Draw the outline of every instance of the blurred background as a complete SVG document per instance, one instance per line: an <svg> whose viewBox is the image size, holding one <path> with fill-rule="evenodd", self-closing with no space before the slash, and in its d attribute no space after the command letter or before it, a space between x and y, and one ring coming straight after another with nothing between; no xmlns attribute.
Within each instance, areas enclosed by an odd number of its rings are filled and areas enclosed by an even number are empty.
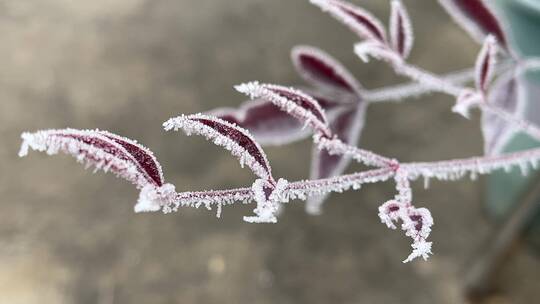
<svg viewBox="0 0 540 304"><path fill-rule="evenodd" d="M295 44L309 44L323 48L345 63L368 89L400 82L386 65L375 63L363 64L351 53L356 36L304 0L97 0L91 1L57 0L24 1L0 0L0 288L0 303L385 303L465 303L462 279L485 242L492 236L496 223L487 216L483 202L483 180L448 183L435 182L425 191L421 182L414 183L415 203L430 208L435 220L432 235L434 256L427 262L400 263L410 252L410 241L400 232L387 229L377 218L377 206L395 195L391 183L364 186L361 190L330 196L322 216L306 216L302 202L287 205L277 225L243 223L242 216L251 214L252 206L225 207L221 219L206 210L183 210L176 214L134 214L133 206L138 194L132 185L109 174L92 174L67 156L48 157L37 152L24 159L17 158L21 131L52 128L101 128L135 139L152 149L163 166L166 180L176 185L178 191L227 188L252 184L253 176L229 154L198 137L163 132L161 122L180 113L194 113L218 107L237 105L245 99L231 89L234 84L254 80L291 85L301 83L289 60L289 51ZM478 117L468 121L450 112L451 97L435 94L409 103L370 106L360 146L404 161L441 159L482 154L482 143ZM456 25L435 1L405 1L413 20L417 40L410 60L439 74L471 66L480 47ZM540 296L540 260L534 252L518 244L496 277L496 291L486 299L486 303L538 303ZM275 175L294 180L308 177L311 143L306 140L289 146L266 148ZM387 0L356 0L385 21L389 13Z"/></svg>

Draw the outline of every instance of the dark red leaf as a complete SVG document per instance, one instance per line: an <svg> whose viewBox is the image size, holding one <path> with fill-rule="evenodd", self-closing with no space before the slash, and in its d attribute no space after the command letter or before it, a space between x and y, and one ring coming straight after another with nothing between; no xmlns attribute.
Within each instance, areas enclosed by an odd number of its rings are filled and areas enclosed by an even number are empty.
<svg viewBox="0 0 540 304"><path fill-rule="evenodd" d="M361 89L359 83L352 75L342 64L325 52L317 48L308 46L296 46L291 53L291 57L295 68L301 77L309 83L317 87L345 90L356 95Z"/></svg>
<svg viewBox="0 0 540 304"><path fill-rule="evenodd" d="M386 44L386 36L384 28L379 20L366 10L347 2L338 0L311 0L312 3L320 7L324 11L328 12L339 21L348 27L363 39L371 39Z"/></svg>
<svg viewBox="0 0 540 304"><path fill-rule="evenodd" d="M481 41L489 34L493 35L496 38L499 45L506 49L508 48L507 41L501 20L494 14L484 0L438 0L441 4L455 20L457 23L470 33L473 37L479 41Z"/></svg>

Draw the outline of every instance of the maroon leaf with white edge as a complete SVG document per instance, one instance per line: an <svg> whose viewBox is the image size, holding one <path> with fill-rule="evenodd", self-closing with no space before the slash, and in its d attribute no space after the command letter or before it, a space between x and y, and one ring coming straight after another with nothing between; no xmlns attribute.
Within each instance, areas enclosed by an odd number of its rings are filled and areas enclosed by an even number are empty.
<svg viewBox="0 0 540 304"><path fill-rule="evenodd" d="M493 76L496 62L496 39L492 36L488 36L485 40L481 50L478 55L475 66L475 74L476 72L475 82L477 89L483 93L486 93L489 84Z"/></svg>
<svg viewBox="0 0 540 304"><path fill-rule="evenodd" d="M365 116L366 106L363 101L352 107L342 108L331 120L330 126L333 133L340 139L347 144L353 146L357 145L365 120ZM351 161L351 158L343 155L330 155L327 150L321 150L314 146L313 148L312 157L310 179L316 179L337 176L344 173ZM323 203L328 196L328 194L320 196L312 196L308 198L306 205L307 212L314 214L319 214Z"/></svg>
<svg viewBox="0 0 540 304"><path fill-rule="evenodd" d="M487 35L491 34L496 38L500 46L508 50L507 40L502 22L492 11L488 6L487 1L479 0L439 0L439 2L460 26L466 30L471 36L479 42L483 41Z"/></svg>
<svg viewBox="0 0 540 304"><path fill-rule="evenodd" d="M141 191L138 203L135 207L135 211L156 211L160 209L163 203L174 199L175 192L173 186L169 184L164 184L161 166L150 151L135 141L105 131L95 130L85 130L64 129L60 130L45 130L32 133L22 133L23 142L18 156L22 157L27 155L29 149L44 151L50 155L57 154L61 152L72 155L79 161L85 163L87 167L92 166L97 170L110 171L116 175L129 181L137 186Z"/></svg>
<svg viewBox="0 0 540 304"><path fill-rule="evenodd" d="M512 70L500 76L489 90L488 103L493 106L500 108L511 114L519 116L523 114L525 106L525 100L521 85L518 79L515 75L515 71ZM499 154L515 132L515 128L509 123L495 114L483 110L482 117L482 131L484 139L484 149L486 155L495 155Z"/></svg>
<svg viewBox="0 0 540 304"><path fill-rule="evenodd" d="M410 18L407 11L403 5L400 0L393 0L391 4L390 29L390 37L392 48L402 56L403 58L407 58L412 48L414 39L412 26Z"/></svg>
<svg viewBox="0 0 540 304"><path fill-rule="evenodd" d="M201 135L215 144L223 147L240 160L241 165L246 165L259 177L273 184L275 183L271 173L271 169L265 153L260 146L252 137L248 131L234 124L216 117L200 114L193 115L184 115L169 119L163 125L166 131L182 129L188 135L194 134Z"/></svg>
<svg viewBox="0 0 540 304"><path fill-rule="evenodd" d="M380 21L369 12L359 7L347 2L338 0L311 0L311 3L319 7L324 11L327 12L339 21L348 27L359 36L363 39L374 40L384 44L386 44L386 35L384 27Z"/></svg>
<svg viewBox="0 0 540 304"><path fill-rule="evenodd" d="M309 46L295 46L291 52L291 57L294 67L302 78L307 82L317 87L324 88L344 90L353 94L358 94L362 89L359 83L352 75L342 64L325 52L317 48Z"/></svg>
<svg viewBox="0 0 540 304"><path fill-rule="evenodd" d="M267 84L260 84L256 81L235 86L236 90L247 95L253 99L262 99L267 100L273 103L277 106L313 129L319 134L326 137L331 137L331 134L326 117L323 110L316 100L310 96L296 89L282 86Z"/></svg>
<svg viewBox="0 0 540 304"><path fill-rule="evenodd" d="M144 147L129 139L104 131L92 130L61 129L63 130L45 130L32 133L22 133L23 142L19 156L26 156L29 148L40 151L45 151L50 155L62 152L72 155L79 161L84 162L89 166L94 166L105 171L110 171L123 178L135 184L140 188L148 184L152 184L158 187L163 185L162 169L151 152Z"/></svg>
<svg viewBox="0 0 540 304"><path fill-rule="evenodd" d="M287 113L271 102L263 99L252 100L242 103L239 108L221 108L205 113L217 117L231 123L248 130L258 143L262 145L281 145L297 141L308 137L310 132L304 128L302 123Z"/></svg>
<svg viewBox="0 0 540 304"><path fill-rule="evenodd" d="M152 152L143 146L139 144L135 141L106 131L99 131L99 133L121 145L136 161L141 171L145 172L155 183L156 185L161 186L163 183L163 176L162 169L160 165L157 161Z"/></svg>

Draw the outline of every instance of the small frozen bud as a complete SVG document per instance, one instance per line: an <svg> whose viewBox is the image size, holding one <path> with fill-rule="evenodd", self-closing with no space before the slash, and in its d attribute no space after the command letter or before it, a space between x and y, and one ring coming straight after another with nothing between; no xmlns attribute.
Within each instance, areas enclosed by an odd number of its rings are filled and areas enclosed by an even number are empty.
<svg viewBox="0 0 540 304"><path fill-rule="evenodd" d="M470 118L470 108L477 106L482 101L482 97L477 93L470 90L464 90L458 97L455 104L452 109L452 111L461 115L468 119Z"/></svg>
<svg viewBox="0 0 540 304"><path fill-rule="evenodd" d="M136 205L134 206L134 210L136 213L147 212L152 212L159 211L162 207L172 203L174 199L176 194L174 185L167 183L160 187L156 187L152 185L148 185L142 188Z"/></svg>
<svg viewBox="0 0 540 304"><path fill-rule="evenodd" d="M378 208L379 213L378 214L380 218L382 223L386 224L388 228L395 229L396 229L394 222L400 219L400 215L399 213L402 208L400 205L397 201L391 200L392 201L388 201L382 205Z"/></svg>
<svg viewBox="0 0 540 304"><path fill-rule="evenodd" d="M279 179L275 186L270 185L266 180L258 179L252 184L252 190L254 194L254 198L257 203L257 207L253 210L256 216L245 216L244 221L251 223L276 223L277 221L276 215L279 209L280 203L289 199L283 194L289 183L284 179Z"/></svg>

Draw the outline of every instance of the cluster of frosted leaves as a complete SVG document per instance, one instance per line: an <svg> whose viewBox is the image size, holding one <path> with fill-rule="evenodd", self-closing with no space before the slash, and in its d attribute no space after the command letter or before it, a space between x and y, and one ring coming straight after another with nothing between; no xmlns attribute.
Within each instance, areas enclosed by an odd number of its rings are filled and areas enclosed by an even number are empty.
<svg viewBox="0 0 540 304"><path fill-rule="evenodd" d="M355 53L365 61L369 60L368 55L381 60L394 61L400 61L408 57L413 46L414 38L411 20L406 9L399 0L393 0L391 3L391 11L389 23L389 29L390 39L388 40L386 36L386 30L381 21L366 10L351 3L339 0L311 0L312 3L316 5L342 23L359 36L363 41L355 45Z"/></svg>
<svg viewBox="0 0 540 304"><path fill-rule="evenodd" d="M488 1L482 0L439 0L440 3L460 26L468 32L473 38L479 42L482 42L489 35L494 36L502 49L508 50L509 46L508 46L505 32L505 28L503 20L497 16L489 6Z"/></svg>
<svg viewBox="0 0 540 304"><path fill-rule="evenodd" d="M427 241L433 224L433 219L428 209L424 208L417 208L412 205L412 193L406 171L398 171L395 177L396 186L398 193L393 200L388 201L379 207L379 216L382 222L392 229L397 229L396 223L401 222L401 229L405 232L406 236L411 237L413 241L412 245L413 251L403 262L408 262L418 257L422 257L425 261L431 253L431 249L432 243Z"/></svg>
<svg viewBox="0 0 540 304"><path fill-rule="evenodd" d="M252 83L237 87L255 99L242 104L238 109L219 109L209 112L219 118L238 125L250 131L258 142L264 145L275 144L285 144L304 137L309 134L304 127L306 119L312 119L314 127L320 129L323 124L326 131L320 133L330 133L349 145L356 145L364 123L365 110L367 105L361 96L363 89L356 79L341 63L325 52L317 48L309 46L296 46L291 53L291 58L296 71L311 87L301 89L309 94L300 93L296 90L284 87ZM326 178L342 174L350 162L350 157L338 155L331 155L325 150L321 150L314 146L310 178L315 179ZM308 197L307 209L316 213L327 195ZM310 110L320 108L324 113L326 123L317 118L317 111ZM269 87L279 89L281 94L268 90ZM301 104L308 105L305 110ZM300 99L304 103L297 103Z"/></svg>
<svg viewBox="0 0 540 304"><path fill-rule="evenodd" d="M151 151L134 141L105 131L92 130L60 129L62 130L44 130L31 133L25 133L21 135L23 142L19 154L22 157L27 155L29 149L46 152L50 156L61 152L71 155L87 167L94 167L96 171L101 170L112 173L136 185L141 191L138 202L135 207L135 211L158 211L162 205L174 200L175 193L174 186L170 184L164 184L162 169Z"/></svg>

